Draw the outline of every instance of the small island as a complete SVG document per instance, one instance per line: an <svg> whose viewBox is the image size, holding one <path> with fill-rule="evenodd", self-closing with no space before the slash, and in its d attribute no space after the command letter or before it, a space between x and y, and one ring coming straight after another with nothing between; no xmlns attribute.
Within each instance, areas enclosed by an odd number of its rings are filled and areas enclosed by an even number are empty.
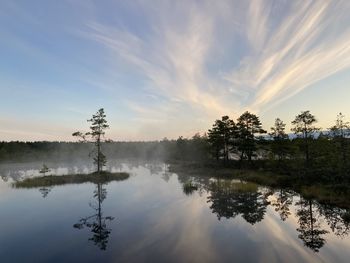
<svg viewBox="0 0 350 263"><path fill-rule="evenodd" d="M114 173L103 171L99 173L96 172L88 174L81 174L59 175L54 175L28 178L22 181L17 181L11 185L15 188L31 188L46 187L62 185L69 184L94 183L96 184L100 183L105 184L114 181L120 181L125 180L129 178L129 174L122 172L118 173Z"/></svg>
<svg viewBox="0 0 350 263"><path fill-rule="evenodd" d="M109 129L103 107L101 108L87 121L91 123L90 132L83 133L79 131L72 134L72 135L81 139L81 142L87 143L91 143L95 146L89 155L93 157L94 164L96 165L96 172L88 174L53 175L48 176L45 174L51 171L44 163L39 173L44 174L42 177L34 177L13 183L13 188L27 188L48 187L67 184L79 184L88 182L98 184L105 184L112 181L119 181L129 179L129 174L124 172L114 173L102 170L106 165L107 160L101 149L102 143L104 141L105 129Z"/></svg>

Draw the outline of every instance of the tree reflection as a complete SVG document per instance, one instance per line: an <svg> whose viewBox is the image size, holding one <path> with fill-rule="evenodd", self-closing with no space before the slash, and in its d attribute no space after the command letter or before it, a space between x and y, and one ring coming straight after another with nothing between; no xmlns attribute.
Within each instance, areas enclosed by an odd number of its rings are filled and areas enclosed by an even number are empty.
<svg viewBox="0 0 350 263"><path fill-rule="evenodd" d="M279 213L281 220L284 221L288 218L291 213L289 208L292 204L293 196L293 194L283 189L281 189L275 193L276 197L276 200L272 201L272 206L274 206L276 212Z"/></svg>
<svg viewBox="0 0 350 263"><path fill-rule="evenodd" d="M169 182L170 179L172 175L169 171L169 165L165 164L163 166L162 178L165 182Z"/></svg>
<svg viewBox="0 0 350 263"><path fill-rule="evenodd" d="M39 192L41 193L43 198L46 198L51 191L53 187L48 187L44 186L40 188L39 187Z"/></svg>
<svg viewBox="0 0 350 263"><path fill-rule="evenodd" d="M207 195L207 202L212 212L220 220L224 218L228 219L240 216L247 222L253 225L263 220L265 216L268 204L270 204L279 215L280 219L284 221L289 217L296 218L297 222L295 227L300 238L305 246L317 252L323 247L326 242L327 234L330 232L329 227L334 235L341 238L347 236L350 231L350 210L329 205L321 204L313 200L306 200L300 196L297 203L292 200L297 196L296 192L286 189L280 189L274 192L274 197L269 202L268 198L272 191L270 187L259 187L255 183L243 182L239 180L221 179L208 176L200 176L193 174L188 174L184 173L177 173L179 182L182 184L184 194L190 195L195 191L204 191ZM198 189L192 188L194 184ZM294 224L294 219L289 223Z"/></svg>
<svg viewBox="0 0 350 263"><path fill-rule="evenodd" d="M199 187L191 181L190 181L183 183L183 193L188 196L192 195L195 191L197 191Z"/></svg>
<svg viewBox="0 0 350 263"><path fill-rule="evenodd" d="M246 183L233 181L219 180L211 184L210 189L210 194L207 202L211 204L210 208L214 214L216 214L219 220L223 217L227 219L236 217L237 215L241 215L246 221L252 225L263 220L268 203L267 198L268 194L264 194L258 190L258 185L251 183Z"/></svg>
<svg viewBox="0 0 350 263"><path fill-rule="evenodd" d="M161 174L163 171L164 165L162 163L152 162L151 163L147 163L146 166L149 170L152 175L157 174Z"/></svg>
<svg viewBox="0 0 350 263"><path fill-rule="evenodd" d="M102 210L102 203L106 198L107 194L107 190L103 187L102 183L97 183L96 188L94 192L94 198L97 200L93 203L90 203L90 205L95 211L95 213L89 216L80 219L78 223L73 226L74 228L81 229L85 227L90 228L93 235L89 240L95 242L93 243L102 250L106 250L109 236L111 232L111 229L107 227L107 222L112 221L115 217L108 216L104 217Z"/></svg>
<svg viewBox="0 0 350 263"><path fill-rule="evenodd" d="M296 214L298 216L298 220L299 226L296 230L300 233L298 236L303 242L305 246L309 247L311 249L316 252L318 252L320 248L324 245L326 241L322 236L329 232L321 228L321 223L319 219L319 214L314 209L314 201L301 199L301 200L295 204L300 206Z"/></svg>
<svg viewBox="0 0 350 263"><path fill-rule="evenodd" d="M334 234L339 237L343 237L347 236L350 230L350 222L349 213L347 210L332 206L330 205L324 204L319 208L320 212L325 218L327 223L331 229Z"/></svg>

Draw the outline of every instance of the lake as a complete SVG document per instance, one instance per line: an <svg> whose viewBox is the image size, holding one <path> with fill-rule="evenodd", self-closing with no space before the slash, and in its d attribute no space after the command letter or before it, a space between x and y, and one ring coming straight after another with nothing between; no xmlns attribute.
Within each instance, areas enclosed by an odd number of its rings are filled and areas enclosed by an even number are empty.
<svg viewBox="0 0 350 263"><path fill-rule="evenodd" d="M33 188L13 188L13 182L38 175L43 163L13 163L0 165L0 262L349 262L350 252L350 211L320 204L313 200L305 200L296 193L285 189L275 189L233 179L226 179L170 173L167 164L156 162L117 160L109 163L108 169L113 172L124 171L130 173L129 179L102 184L85 183ZM53 174L87 173L92 171L94 166L74 162L67 164L47 163Z"/></svg>

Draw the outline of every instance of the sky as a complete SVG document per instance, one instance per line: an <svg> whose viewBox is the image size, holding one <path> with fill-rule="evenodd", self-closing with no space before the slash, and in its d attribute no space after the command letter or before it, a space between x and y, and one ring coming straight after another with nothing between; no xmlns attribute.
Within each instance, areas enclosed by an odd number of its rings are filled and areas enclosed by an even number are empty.
<svg viewBox="0 0 350 263"><path fill-rule="evenodd" d="M291 128L290 122L303 110L309 110L316 116L319 126L325 129L333 125L337 114L341 111L350 121L350 0L252 0L248 1L234 0L151 0L59 0L0 0L0 141L21 140L27 141L42 140L74 140L71 135L76 130L86 131L89 125L86 121L100 108L104 108L110 125L107 136L114 140L159 140L164 138L175 139L180 136L189 137L198 132L206 132L218 118L226 114L235 120L246 110L259 115L265 129L269 130L278 116L287 124L287 130Z"/></svg>

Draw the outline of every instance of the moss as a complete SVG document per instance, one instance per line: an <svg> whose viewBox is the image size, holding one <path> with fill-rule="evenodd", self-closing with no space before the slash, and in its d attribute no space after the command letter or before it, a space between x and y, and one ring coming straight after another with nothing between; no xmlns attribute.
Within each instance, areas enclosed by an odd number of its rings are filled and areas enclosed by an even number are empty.
<svg viewBox="0 0 350 263"><path fill-rule="evenodd" d="M89 182L94 183L107 183L113 181L120 181L125 180L129 178L129 173L112 173L103 171L99 173L83 174L79 174L63 175L59 176L57 175L29 178L22 181L17 181L11 185L15 188L32 188L53 186L69 184L77 184Z"/></svg>
<svg viewBox="0 0 350 263"><path fill-rule="evenodd" d="M237 180L219 180L221 179L210 182L210 186L209 189L215 189L214 191L218 190L219 192L232 193L230 192L243 193L254 193L258 191L259 185L255 183Z"/></svg>
<svg viewBox="0 0 350 263"><path fill-rule="evenodd" d="M282 184L282 183L286 184L288 180L285 177L287 176L277 175L269 172L252 170L243 170L227 167L223 167L219 165L210 164L206 165L194 163L182 164L176 163L178 164L170 164L170 171L177 173L184 173L188 175L192 175L212 177L227 178L235 178L253 182L260 184L272 186L276 186Z"/></svg>
<svg viewBox="0 0 350 263"><path fill-rule="evenodd" d="M338 206L338 207L349 208L350 206L350 196L348 192L344 192L340 193L336 190L339 189L331 185L326 185L316 184L318 185L306 186L302 186L300 189L300 193L306 198L311 199L315 199L321 203L325 203Z"/></svg>
<svg viewBox="0 0 350 263"><path fill-rule="evenodd" d="M260 172L248 170L242 170L237 172L237 177L238 177L243 180L253 182L264 185L277 186L277 178L272 176L271 174L263 172Z"/></svg>
<svg viewBox="0 0 350 263"><path fill-rule="evenodd" d="M238 192L245 193L249 192L252 193L258 191L258 185L256 183L248 182L238 182L240 183L234 182L236 183L231 184L231 189L233 189Z"/></svg>

